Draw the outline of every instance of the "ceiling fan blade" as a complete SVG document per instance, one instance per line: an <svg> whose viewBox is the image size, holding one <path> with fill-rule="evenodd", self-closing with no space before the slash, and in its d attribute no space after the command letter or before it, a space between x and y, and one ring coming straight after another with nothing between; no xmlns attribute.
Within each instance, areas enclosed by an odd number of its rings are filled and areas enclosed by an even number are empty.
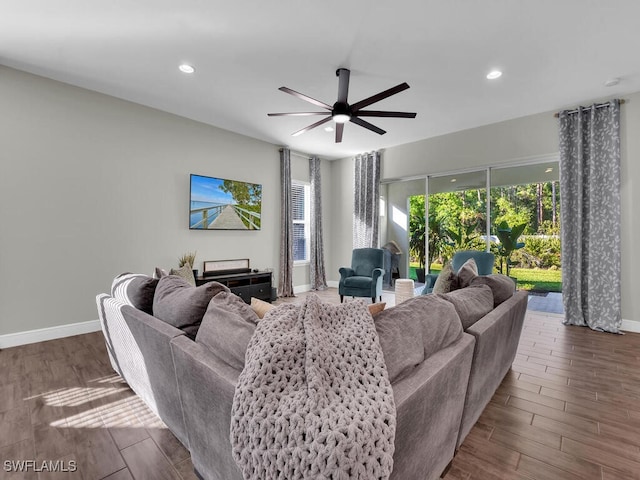
<svg viewBox="0 0 640 480"><path fill-rule="evenodd" d="M403 91L411 87L405 82L389 89L367 98L356 103L351 106L353 112L356 112L360 109L367 106L382 100L388 97Z"/></svg>
<svg viewBox="0 0 640 480"><path fill-rule="evenodd" d="M376 126L355 116L352 116L350 120L350 121L370 130L381 135L385 134L386 132L387 131L383 130Z"/></svg>
<svg viewBox="0 0 640 480"><path fill-rule="evenodd" d="M302 116L323 115L331 115L331 112L327 111L328 112L299 112L277 113L269 113L266 115L271 116Z"/></svg>
<svg viewBox="0 0 640 480"><path fill-rule="evenodd" d="M406 112L384 111L365 111L361 110L353 114L360 117L383 117L406 118L415 118L417 114L416 113Z"/></svg>
<svg viewBox="0 0 640 480"><path fill-rule="evenodd" d="M293 133L292 136L297 136L302 134L308 131L332 120L332 117L328 117L323 119L319 121L300 130Z"/></svg>
<svg viewBox="0 0 640 480"><path fill-rule="evenodd" d="M347 103L348 92L350 75L350 70L343 68L341 68L336 71L336 73L339 78L338 93L338 97L337 101L343 103Z"/></svg>
<svg viewBox="0 0 640 480"><path fill-rule="evenodd" d="M279 90L290 94L315 105L330 110L332 110L333 107L325 103L308 96L300 93L288 88L283 86L279 88Z"/></svg>
<svg viewBox="0 0 640 480"><path fill-rule="evenodd" d="M335 143L341 143L342 141L343 134L344 128L344 124L342 123L337 123L336 126Z"/></svg>

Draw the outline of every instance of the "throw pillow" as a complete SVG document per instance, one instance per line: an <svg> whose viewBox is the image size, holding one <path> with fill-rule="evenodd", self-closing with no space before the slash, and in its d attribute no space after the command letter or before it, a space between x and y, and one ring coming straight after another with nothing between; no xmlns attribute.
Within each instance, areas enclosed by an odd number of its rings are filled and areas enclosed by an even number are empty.
<svg viewBox="0 0 640 480"><path fill-rule="evenodd" d="M221 360L240 372L244 367L246 350L259 318L252 308L239 297L229 292L220 292L212 298L203 317L201 325L196 336L195 341L204 345Z"/></svg>
<svg viewBox="0 0 640 480"><path fill-rule="evenodd" d="M452 303L460 319L462 326L465 331L493 309L494 300L491 288L486 285L480 285L437 295L441 298Z"/></svg>
<svg viewBox="0 0 640 480"><path fill-rule="evenodd" d="M449 302L435 295L421 295L407 300L398 305L382 311L374 317L374 321L391 383L408 375L415 367L440 350L447 347L462 336L462 327L454 306Z"/></svg>
<svg viewBox="0 0 640 480"><path fill-rule="evenodd" d="M217 293L231 291L225 286L216 282L209 282L196 288L185 280L175 275L170 275L162 278L158 281L153 301L153 316L183 330L191 338L195 338L198 328L210 301Z"/></svg>
<svg viewBox="0 0 640 480"><path fill-rule="evenodd" d="M276 307L272 304L256 298L252 296L250 306L257 315L259 319L262 319L268 311Z"/></svg>
<svg viewBox="0 0 640 480"><path fill-rule="evenodd" d="M440 273L437 278L433 288L432 293L447 293L458 288L458 281L456 273L453 270L449 261L443 267Z"/></svg>
<svg viewBox="0 0 640 480"><path fill-rule="evenodd" d="M151 315L152 311L153 300L158 280L143 274L124 273L115 278L112 284L111 291L111 296L140 310Z"/></svg>
<svg viewBox="0 0 640 480"><path fill-rule="evenodd" d="M171 275L176 275L182 278L194 287L196 285L195 278L193 274L193 270L189 264L186 264L178 269L171 269L169 273Z"/></svg>
<svg viewBox="0 0 640 480"><path fill-rule="evenodd" d="M513 296L515 289L515 284L512 278L501 274L492 274L484 276L478 276L471 281L471 286L482 285L487 285L492 289L494 300L494 308Z"/></svg>
<svg viewBox="0 0 640 480"><path fill-rule="evenodd" d="M458 280L458 284L459 288L466 288L470 284L473 279L478 276L478 268L474 258L469 258L460 268L457 273Z"/></svg>
<svg viewBox="0 0 640 480"><path fill-rule="evenodd" d="M385 309L386 303L387 302L377 302L379 303L369 304L368 306L369 312L370 312L372 316L374 316L381 312Z"/></svg>
<svg viewBox="0 0 640 480"><path fill-rule="evenodd" d="M155 267L153 275L153 278L158 279L159 279L165 276L169 275L169 274L166 270L159 267Z"/></svg>

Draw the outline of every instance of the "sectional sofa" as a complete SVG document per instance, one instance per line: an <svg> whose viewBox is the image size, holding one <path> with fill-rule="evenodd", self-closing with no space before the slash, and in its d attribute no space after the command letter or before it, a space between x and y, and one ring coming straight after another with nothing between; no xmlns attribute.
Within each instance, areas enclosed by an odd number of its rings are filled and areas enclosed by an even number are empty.
<svg viewBox="0 0 640 480"><path fill-rule="evenodd" d="M229 432L235 386L244 364L244 353L258 321L276 321L279 307L270 311L263 320L246 304L216 282L194 288L176 276L158 280L142 275L127 274L115 279L110 294L100 294L96 299L102 328L113 368L164 422L189 451L197 476L209 480L230 480L243 478L233 459ZM526 309L527 293L513 291L513 283L497 275L472 279L469 287L445 294L419 296L375 314L373 318L392 388L396 409L395 448L391 478L406 480L439 478L499 385L514 359Z"/></svg>

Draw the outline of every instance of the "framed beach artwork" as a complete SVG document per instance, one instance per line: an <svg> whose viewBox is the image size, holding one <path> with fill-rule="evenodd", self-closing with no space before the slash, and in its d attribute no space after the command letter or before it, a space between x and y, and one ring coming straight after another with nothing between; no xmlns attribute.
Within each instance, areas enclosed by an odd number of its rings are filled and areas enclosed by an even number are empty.
<svg viewBox="0 0 640 480"><path fill-rule="evenodd" d="M251 183L213 177L190 174L190 199L189 228L193 230L261 230L261 222L262 185Z"/></svg>

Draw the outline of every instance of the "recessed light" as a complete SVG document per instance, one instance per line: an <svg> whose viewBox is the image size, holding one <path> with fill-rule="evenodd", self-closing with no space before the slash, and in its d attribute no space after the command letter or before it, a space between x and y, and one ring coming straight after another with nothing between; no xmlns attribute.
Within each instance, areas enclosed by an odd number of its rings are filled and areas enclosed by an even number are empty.
<svg viewBox="0 0 640 480"><path fill-rule="evenodd" d="M454 183L458 180L456 178L452 178L450 181L452 183Z"/></svg>
<svg viewBox="0 0 640 480"><path fill-rule="evenodd" d="M499 78L502 74L502 72L498 70L494 70L487 74L486 78L491 80Z"/></svg>
<svg viewBox="0 0 640 480"><path fill-rule="evenodd" d="M178 67L181 72L185 73L190 74L195 72L195 68L191 65L187 64L182 64Z"/></svg>
<svg viewBox="0 0 640 480"><path fill-rule="evenodd" d="M554 169L550 167L546 169L545 172L546 173L551 173L553 170Z"/></svg>
<svg viewBox="0 0 640 480"><path fill-rule="evenodd" d="M329 132L333 132L334 130L334 128L330 126L326 126L328 127L325 127L325 131Z"/></svg>
<svg viewBox="0 0 640 480"><path fill-rule="evenodd" d="M605 81L604 85L607 87L611 87L619 84L620 80L619 78L612 78Z"/></svg>

